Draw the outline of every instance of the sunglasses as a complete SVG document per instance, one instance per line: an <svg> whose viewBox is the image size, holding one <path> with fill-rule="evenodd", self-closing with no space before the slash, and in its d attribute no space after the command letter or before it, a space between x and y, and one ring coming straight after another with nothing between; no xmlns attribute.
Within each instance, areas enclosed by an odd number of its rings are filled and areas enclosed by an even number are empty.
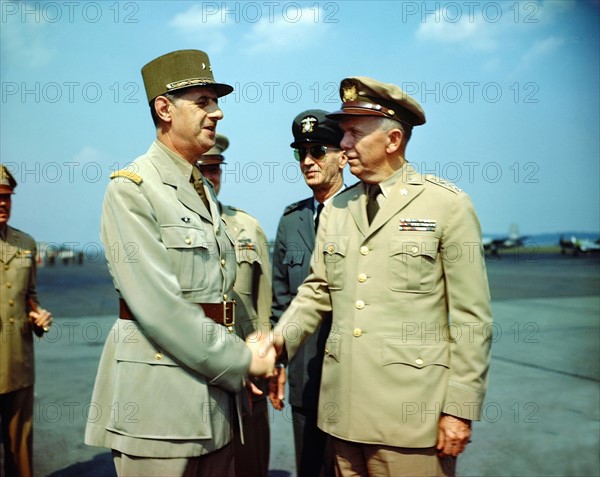
<svg viewBox="0 0 600 477"><path fill-rule="evenodd" d="M297 161L303 161L306 157L309 152L312 158L316 160L322 159L329 150L340 150L339 148L329 147L321 145L314 145L314 146L298 148L294 149L294 156Z"/></svg>

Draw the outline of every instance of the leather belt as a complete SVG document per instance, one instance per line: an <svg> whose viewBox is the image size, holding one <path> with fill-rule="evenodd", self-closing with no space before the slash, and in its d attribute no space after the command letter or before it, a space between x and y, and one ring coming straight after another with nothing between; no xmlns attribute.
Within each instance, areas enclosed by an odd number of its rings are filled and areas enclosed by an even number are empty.
<svg viewBox="0 0 600 477"><path fill-rule="evenodd" d="M217 303L197 303L203 310L206 316L218 324L225 326L232 332L235 321L235 307L236 301L232 301ZM119 318L127 320L136 320L125 300L119 297Z"/></svg>

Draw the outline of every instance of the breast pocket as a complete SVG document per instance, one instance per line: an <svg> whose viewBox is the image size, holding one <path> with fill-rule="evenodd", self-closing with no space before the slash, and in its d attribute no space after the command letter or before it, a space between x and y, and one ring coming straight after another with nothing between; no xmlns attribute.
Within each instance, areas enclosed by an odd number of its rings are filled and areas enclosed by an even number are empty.
<svg viewBox="0 0 600 477"><path fill-rule="evenodd" d="M438 255L439 241L436 237L423 235L395 235L390 242L390 250L389 285L392 290L401 292L424 293L431 292L441 277L441 266L438 262Z"/></svg>
<svg viewBox="0 0 600 477"><path fill-rule="evenodd" d="M339 290L343 289L345 260L347 252L349 237L348 235L338 235L334 236L326 236L326 237L323 249L323 257L326 269L329 286L329 290Z"/></svg>
<svg viewBox="0 0 600 477"><path fill-rule="evenodd" d="M207 274L207 262L213 257L218 256L218 250L215 242L209 242L205 230L199 227L172 225L161 226L162 241L167 249L183 291L196 291L205 289L208 285Z"/></svg>

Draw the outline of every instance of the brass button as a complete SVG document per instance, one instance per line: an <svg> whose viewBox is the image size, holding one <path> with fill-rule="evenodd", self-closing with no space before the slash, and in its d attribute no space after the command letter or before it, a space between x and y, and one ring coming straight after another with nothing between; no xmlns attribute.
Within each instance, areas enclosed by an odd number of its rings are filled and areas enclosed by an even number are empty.
<svg viewBox="0 0 600 477"><path fill-rule="evenodd" d="M367 278L366 274L362 273L360 273L357 278L360 283L364 283L367 279Z"/></svg>
<svg viewBox="0 0 600 477"><path fill-rule="evenodd" d="M327 248L327 252L331 254L335 252L335 247L333 245L329 245Z"/></svg>
<svg viewBox="0 0 600 477"><path fill-rule="evenodd" d="M7 264L4 265L4 270L8 270L9 269L9 265Z"/></svg>
<svg viewBox="0 0 600 477"><path fill-rule="evenodd" d="M188 245L190 245L192 242L191 238L188 237L185 239L185 243Z"/></svg>
<svg viewBox="0 0 600 477"><path fill-rule="evenodd" d="M8 319L9 323L14 323L15 321L16 320L12 317L11 317Z"/></svg>
<svg viewBox="0 0 600 477"><path fill-rule="evenodd" d="M367 246L362 246L361 245L360 250L361 255L366 255L368 254L370 250L369 249Z"/></svg>
<svg viewBox="0 0 600 477"><path fill-rule="evenodd" d="M361 308L362 310L365 306L365 302L362 300L357 300L355 303L355 307L360 310Z"/></svg>
<svg viewBox="0 0 600 477"><path fill-rule="evenodd" d="M9 298L8 305L10 306L14 306L14 302L15 304L14 300L10 299Z"/></svg>
<svg viewBox="0 0 600 477"><path fill-rule="evenodd" d="M225 259L221 259L221 265L224 267L226 263L226 260Z"/></svg>
<svg viewBox="0 0 600 477"><path fill-rule="evenodd" d="M416 364L418 365L422 365L424 363L423 359L419 358L418 357L415 361Z"/></svg>
<svg viewBox="0 0 600 477"><path fill-rule="evenodd" d="M7 282L6 285L7 288L12 288L12 284L11 282Z"/></svg>
<svg viewBox="0 0 600 477"><path fill-rule="evenodd" d="M353 331L353 336L356 337L360 337L362 334L362 330L359 328L355 328Z"/></svg>
<svg viewBox="0 0 600 477"><path fill-rule="evenodd" d="M415 253L416 253L420 250L419 249L417 246L413 246L412 248L412 252Z"/></svg>
<svg viewBox="0 0 600 477"><path fill-rule="evenodd" d="M324 351L325 354L329 354L329 352L328 348L325 348Z"/></svg>
<svg viewBox="0 0 600 477"><path fill-rule="evenodd" d="M157 360L161 360L163 357L162 353L158 352L160 353L156 353L155 355L155 359Z"/></svg>
<svg viewBox="0 0 600 477"><path fill-rule="evenodd" d="M223 294L223 300L226 301L228 297L228 295L227 294Z"/></svg>

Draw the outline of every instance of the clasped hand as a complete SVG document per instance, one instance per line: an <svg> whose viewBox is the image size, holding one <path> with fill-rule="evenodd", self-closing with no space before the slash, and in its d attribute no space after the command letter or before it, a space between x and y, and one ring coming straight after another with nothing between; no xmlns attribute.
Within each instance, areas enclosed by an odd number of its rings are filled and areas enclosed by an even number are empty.
<svg viewBox="0 0 600 477"><path fill-rule="evenodd" d="M252 359L247 373L252 376L265 377L272 377L275 373L275 368L276 352L270 333L260 332L254 332L248 336L245 341L252 353Z"/></svg>

